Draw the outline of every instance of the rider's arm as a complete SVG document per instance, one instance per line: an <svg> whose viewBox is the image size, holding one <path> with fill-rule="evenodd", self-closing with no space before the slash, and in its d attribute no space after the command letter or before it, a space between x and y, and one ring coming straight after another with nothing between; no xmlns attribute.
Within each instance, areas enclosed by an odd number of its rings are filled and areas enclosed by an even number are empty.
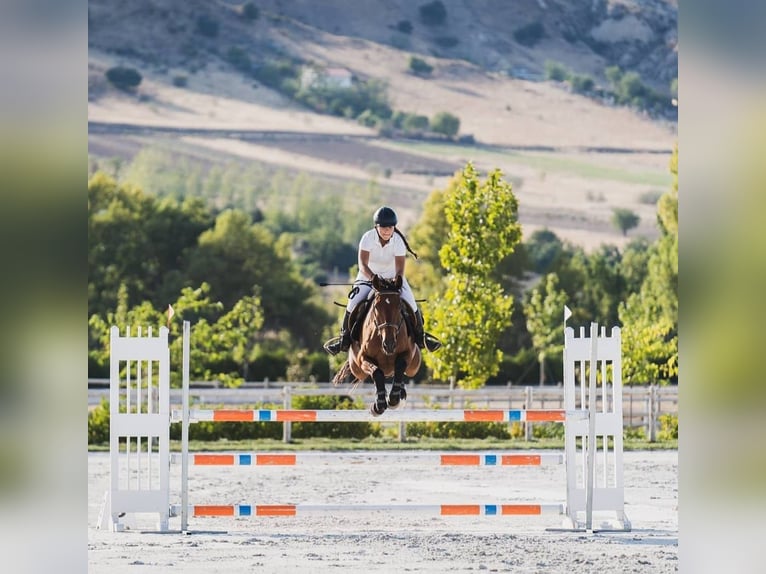
<svg viewBox="0 0 766 574"><path fill-rule="evenodd" d="M404 272L405 266L406 256L395 256L395 261L396 275L404 277Z"/></svg>
<svg viewBox="0 0 766 574"><path fill-rule="evenodd" d="M371 270L368 265L370 256L370 252L365 250L360 249L359 251L358 258L359 270L367 279L371 280L374 274Z"/></svg>

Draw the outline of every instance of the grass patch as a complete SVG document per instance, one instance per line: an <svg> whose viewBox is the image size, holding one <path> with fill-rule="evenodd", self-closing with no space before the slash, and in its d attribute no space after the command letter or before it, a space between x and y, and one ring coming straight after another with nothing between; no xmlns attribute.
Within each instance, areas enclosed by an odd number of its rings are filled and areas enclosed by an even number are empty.
<svg viewBox="0 0 766 574"><path fill-rule="evenodd" d="M548 172L576 175L585 179L603 180L663 187L669 186L671 182L671 174L660 171L634 171L611 167L567 157L563 154L556 153L505 151L474 146L443 144L427 142L397 142L387 145L402 148L412 153L418 153L443 159L447 155L459 155L469 159L482 160L495 163L502 162L519 164Z"/></svg>

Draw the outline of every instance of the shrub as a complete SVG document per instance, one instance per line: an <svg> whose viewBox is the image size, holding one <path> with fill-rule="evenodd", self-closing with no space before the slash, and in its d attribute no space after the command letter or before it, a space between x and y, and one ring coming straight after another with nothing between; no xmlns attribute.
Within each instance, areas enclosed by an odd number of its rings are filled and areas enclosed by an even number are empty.
<svg viewBox="0 0 766 574"><path fill-rule="evenodd" d="M281 91L287 80L297 79L299 73L298 66L290 60L282 59L267 62L259 66L253 70L254 75L258 81L265 85Z"/></svg>
<svg viewBox="0 0 766 574"><path fill-rule="evenodd" d="M638 440L646 440L646 434L644 426L630 427L626 426L623 430L623 438L627 440L631 439Z"/></svg>
<svg viewBox="0 0 766 574"><path fill-rule="evenodd" d="M292 423L292 436L296 438L321 437L362 439L380 434L380 425L367 422L322 422L318 423ZM325 410L335 410L362 409L367 408L362 399L358 397L354 400L347 396L329 395L321 395L317 396L295 396L292 400L293 409L306 410L320 409Z"/></svg>
<svg viewBox="0 0 766 574"><path fill-rule="evenodd" d="M413 27L410 21L406 20L402 20L397 23L396 28L398 31L408 35L412 33Z"/></svg>
<svg viewBox="0 0 766 574"><path fill-rule="evenodd" d="M678 439L678 416L671 414L664 414L659 416L660 429L657 436L658 439L664 441Z"/></svg>
<svg viewBox="0 0 766 574"><path fill-rule="evenodd" d="M451 36L441 36L434 39L435 43L441 47L446 48L451 48L457 46L459 43L459 39L455 37Z"/></svg>
<svg viewBox="0 0 766 574"><path fill-rule="evenodd" d="M595 84L592 78L586 75L573 75L570 79L570 84L573 92L583 94L590 93L593 89Z"/></svg>
<svg viewBox="0 0 766 574"><path fill-rule="evenodd" d="M453 137L458 133L460 125L460 119L453 115L447 112L440 112L435 115L430 124L430 129L434 132L443 134L449 137Z"/></svg>
<svg viewBox="0 0 766 574"><path fill-rule="evenodd" d="M402 123L402 128L406 131L410 132L427 130L429 126L429 120L427 116L415 114L407 114Z"/></svg>
<svg viewBox="0 0 766 574"><path fill-rule="evenodd" d="M557 423L544 423L540 424L534 424L532 428L532 434L533 438L542 439L563 439L565 434L564 425Z"/></svg>
<svg viewBox="0 0 766 574"><path fill-rule="evenodd" d="M507 439L511 437L508 425L503 423L434 422L418 422L406 424L406 432L407 436L418 437L441 438L462 438L485 439L490 437L500 439Z"/></svg>
<svg viewBox="0 0 766 574"><path fill-rule="evenodd" d="M188 83L188 80L186 76L180 75L179 76L175 76L173 79L173 85L180 88L187 87Z"/></svg>
<svg viewBox="0 0 766 574"><path fill-rule="evenodd" d="M242 15L246 20L253 21L258 19L260 15L259 9L256 5L251 2L246 2L242 7Z"/></svg>
<svg viewBox="0 0 766 574"><path fill-rule="evenodd" d="M197 18L196 25L196 32L204 36L212 38L217 37L219 33L219 24L217 20L208 15L202 15Z"/></svg>
<svg viewBox="0 0 766 574"><path fill-rule="evenodd" d="M233 46L228 49L226 56L226 60L239 70L248 73L252 71L252 66L251 61L247 53L241 47Z"/></svg>
<svg viewBox="0 0 766 574"><path fill-rule="evenodd" d="M535 21L516 30L513 35L515 40L519 43L527 47L532 47L538 43L546 33L543 25L540 21Z"/></svg>
<svg viewBox="0 0 766 574"><path fill-rule="evenodd" d="M651 205L655 205L663 194L663 192L655 190L650 190L641 193L638 198L638 201L643 204Z"/></svg>
<svg viewBox="0 0 766 574"><path fill-rule="evenodd" d="M430 75L434 68L424 60L418 57L414 56L410 56L409 61L409 70L417 75L425 76Z"/></svg>
<svg viewBox="0 0 766 574"><path fill-rule="evenodd" d="M105 73L107 80L113 85L119 89L124 90L131 90L140 85L142 78L141 74L133 68L118 66L109 69Z"/></svg>
<svg viewBox="0 0 766 574"><path fill-rule="evenodd" d="M108 401L102 397L100 404L92 410L88 412L88 444L101 444L108 443L110 439L110 406Z"/></svg>
<svg viewBox="0 0 766 574"><path fill-rule="evenodd" d="M562 82L567 80L570 74L569 73L565 66L557 62L549 60L545 62L545 77L550 80Z"/></svg>
<svg viewBox="0 0 766 574"><path fill-rule="evenodd" d="M447 16L447 12L443 3L439 0L434 1L420 6L419 11L420 18L423 23L428 26L435 26L442 25L445 21Z"/></svg>

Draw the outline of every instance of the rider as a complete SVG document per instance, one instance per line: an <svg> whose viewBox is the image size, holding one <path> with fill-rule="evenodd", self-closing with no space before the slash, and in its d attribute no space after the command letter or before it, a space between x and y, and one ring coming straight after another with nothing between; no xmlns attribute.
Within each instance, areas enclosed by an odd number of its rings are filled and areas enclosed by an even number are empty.
<svg viewBox="0 0 766 574"><path fill-rule="evenodd" d="M396 213L390 207L384 206L376 210L373 217L374 227L363 234L359 244L358 255L359 271L346 308L339 337L334 337L323 345L328 354L335 355L341 351L348 351L351 341L349 318L351 313L358 303L366 299L372 287L368 283L376 274L383 279L393 279L397 276L402 276L401 298L409 304L415 314L414 335L415 341L421 349L426 348L432 352L441 347L441 343L435 337L424 331L423 318L404 274L406 256L407 250L416 258L418 257L410 248L405 237L396 227L398 221Z"/></svg>

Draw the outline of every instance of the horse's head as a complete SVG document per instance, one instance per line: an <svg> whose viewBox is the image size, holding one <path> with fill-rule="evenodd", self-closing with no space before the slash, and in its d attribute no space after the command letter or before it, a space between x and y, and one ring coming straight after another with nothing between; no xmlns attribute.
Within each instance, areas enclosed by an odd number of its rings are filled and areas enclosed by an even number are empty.
<svg viewBox="0 0 766 574"><path fill-rule="evenodd" d="M372 285L375 292L375 296L370 313L374 327L381 340L383 352L389 355L396 351L397 343L397 338L404 324L404 320L401 310L400 290L402 285L402 276L397 276L395 280L382 279L375 275Z"/></svg>

